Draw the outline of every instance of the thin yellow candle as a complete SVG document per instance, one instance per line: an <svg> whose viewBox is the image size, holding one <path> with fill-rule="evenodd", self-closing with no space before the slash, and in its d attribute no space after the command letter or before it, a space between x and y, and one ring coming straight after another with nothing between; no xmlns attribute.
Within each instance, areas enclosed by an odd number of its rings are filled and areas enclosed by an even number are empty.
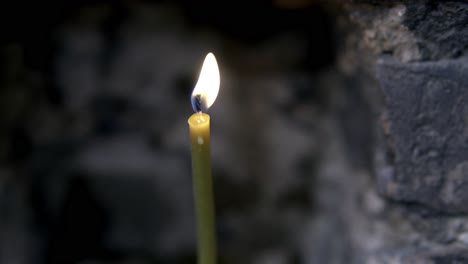
<svg viewBox="0 0 468 264"><path fill-rule="evenodd" d="M190 131L191 154L192 160L192 171L194 192L197 234L198 244L197 243L198 259L198 264L216 264L216 244L215 221L213 191L211 171L210 134L210 116L205 113L214 102L218 94L220 81L219 72L216 60L213 54L209 53L206 57L197 83L192 94L192 106L195 112L188 120Z"/></svg>

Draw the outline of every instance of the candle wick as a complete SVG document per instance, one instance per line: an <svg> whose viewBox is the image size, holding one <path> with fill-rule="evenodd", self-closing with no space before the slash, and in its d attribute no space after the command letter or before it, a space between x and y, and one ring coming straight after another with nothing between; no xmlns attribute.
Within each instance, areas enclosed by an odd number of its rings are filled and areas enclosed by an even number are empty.
<svg viewBox="0 0 468 264"><path fill-rule="evenodd" d="M193 108L195 112L201 112L203 109L202 104L203 106L203 100L202 102L201 94L195 94L197 95L192 95L191 101L192 103L192 108Z"/></svg>

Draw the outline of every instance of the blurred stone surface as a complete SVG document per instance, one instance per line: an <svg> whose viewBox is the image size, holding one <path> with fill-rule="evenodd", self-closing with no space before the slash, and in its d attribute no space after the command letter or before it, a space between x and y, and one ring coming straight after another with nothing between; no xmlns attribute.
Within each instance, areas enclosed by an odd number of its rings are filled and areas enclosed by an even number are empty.
<svg viewBox="0 0 468 264"><path fill-rule="evenodd" d="M378 61L377 70L377 77L384 92L388 113L387 121L389 146L394 155L395 174L390 177L377 177L377 182L382 193L388 197L399 201L419 203L437 211L450 214L467 213L468 196L465 191L467 186L468 177L466 163L468 159L468 108L466 102L468 98L468 78L466 74L468 67L467 59L449 60L443 60L435 62L417 62L408 64L397 62L387 58Z"/></svg>
<svg viewBox="0 0 468 264"><path fill-rule="evenodd" d="M354 34L348 34L348 46L342 54L341 67L347 72L360 74L359 79L374 79L376 83L364 82L361 91L380 90L384 104L376 107L372 101L381 99L369 97L367 101L377 113L375 121L376 129L373 153L374 164L362 174L361 182L371 181L370 185L355 185L356 193L375 193L365 198L366 202L344 217L357 220L351 222L350 234L355 250L353 254L357 263L465 263L467 251L463 244L468 218L466 204L466 140L466 107L468 80L466 76L468 62L465 43L468 36L466 18L468 14L466 3L462 1L391 1L384 3L373 1L357 1L346 6L352 21L359 25ZM359 62L355 68L344 58L356 58Z"/></svg>
<svg viewBox="0 0 468 264"><path fill-rule="evenodd" d="M468 6L465 1L457 0L459 1L427 1L422 3L417 1L409 1L406 5L406 13L403 25L409 29L414 35L422 60L437 60L455 58L466 55L468 38Z"/></svg>

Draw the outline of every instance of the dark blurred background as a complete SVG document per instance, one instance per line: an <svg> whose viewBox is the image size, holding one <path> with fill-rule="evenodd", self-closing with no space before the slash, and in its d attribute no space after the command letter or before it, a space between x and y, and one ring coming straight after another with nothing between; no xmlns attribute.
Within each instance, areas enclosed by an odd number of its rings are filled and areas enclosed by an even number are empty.
<svg viewBox="0 0 468 264"><path fill-rule="evenodd" d="M314 115L326 110L325 90L317 84L317 75L335 64L334 19L321 5L309 1L237 2L216 3L185 1L98 1L45 3L20 1L1 6L2 43L1 134L0 140L1 174L1 263L99 263L195 263L195 245L187 119L192 113L189 99L206 53L212 50L218 58L222 80L220 96L212 109L213 165L221 263L259 263L257 258L277 258L300 264L299 233L313 207L310 191L317 156Z"/></svg>
<svg viewBox="0 0 468 264"><path fill-rule="evenodd" d="M384 140L388 128L383 109L385 105L374 75L375 56L389 56L403 62L425 60L424 54L415 49L406 25L413 30L405 18L407 10L417 14L437 10L433 3L406 6L396 1L330 1L296 0L207 2L182 0L176 1L61 1L54 3L17 1L0 4L1 41L0 98L0 264L83 263L195 263L196 252L187 119L192 114L190 96L207 52L215 53L220 67L221 85L218 99L210 110L212 121L212 157L220 264L382 263L401 241L395 234L406 234L404 213L380 196L374 182L374 175L389 175L393 159Z"/></svg>

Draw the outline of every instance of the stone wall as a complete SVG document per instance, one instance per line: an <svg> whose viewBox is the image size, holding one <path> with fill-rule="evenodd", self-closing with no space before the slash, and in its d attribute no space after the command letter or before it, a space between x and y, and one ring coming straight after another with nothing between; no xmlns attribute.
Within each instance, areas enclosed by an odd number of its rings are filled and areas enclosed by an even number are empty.
<svg viewBox="0 0 468 264"><path fill-rule="evenodd" d="M366 181L370 179L371 185L357 187L358 197L363 195L364 208L352 208L346 219L357 218L348 222L356 256L357 263L468 263L466 247L467 226L466 177L467 145L467 109L466 105L468 82L466 75L468 64L467 52L468 22L468 5L462 1L396 1L384 3L362 1L345 6L350 18L359 28L349 35L344 57L346 69L353 68L348 58L357 58L358 68L364 68L362 78L370 77L376 81L371 88L364 84L361 90L365 93L372 89L380 90L381 97L370 97L369 106L383 99L382 107L375 107L378 119L373 154L374 163L366 171ZM352 74L361 74L355 70Z"/></svg>

